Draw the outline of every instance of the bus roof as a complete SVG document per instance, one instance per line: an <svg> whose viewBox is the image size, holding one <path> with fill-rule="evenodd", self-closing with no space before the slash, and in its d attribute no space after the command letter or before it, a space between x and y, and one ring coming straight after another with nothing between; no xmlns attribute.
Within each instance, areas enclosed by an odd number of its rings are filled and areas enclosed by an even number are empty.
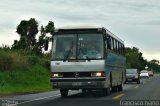
<svg viewBox="0 0 160 106"><path fill-rule="evenodd" d="M122 43L124 43L124 41L119 38L111 32L104 27L100 26L65 26L67 27L62 27L56 28L57 32L59 30L68 30L81 29L104 29L108 35L109 35L117 40Z"/></svg>
<svg viewBox="0 0 160 106"><path fill-rule="evenodd" d="M108 34L122 43L123 43L125 42L111 32L109 30L105 29L107 34Z"/></svg>
<svg viewBox="0 0 160 106"><path fill-rule="evenodd" d="M56 29L93 29L104 28L101 26L67 26L65 27L60 27Z"/></svg>

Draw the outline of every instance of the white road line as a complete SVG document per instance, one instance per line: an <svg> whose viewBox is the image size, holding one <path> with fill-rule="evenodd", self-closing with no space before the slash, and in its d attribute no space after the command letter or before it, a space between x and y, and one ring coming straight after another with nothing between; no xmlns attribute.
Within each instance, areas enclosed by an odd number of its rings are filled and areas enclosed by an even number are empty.
<svg viewBox="0 0 160 106"><path fill-rule="evenodd" d="M20 102L20 103L18 103L19 106L20 104L25 104L25 103L33 102L33 101L39 101L39 100L43 100L48 98L57 97L61 96L61 94L53 95L53 96L47 96L48 97L36 98L37 99L29 100L29 101ZM76 91L72 91L72 92L71 91L69 95L74 94L74 93L78 93ZM79 92L78 92L79 93Z"/></svg>
<svg viewBox="0 0 160 106"><path fill-rule="evenodd" d="M49 98L56 97L60 96L60 94L58 94L56 95L51 96L40 98L39 98L27 101L18 103L18 105L21 104L23 104L35 101L41 100Z"/></svg>

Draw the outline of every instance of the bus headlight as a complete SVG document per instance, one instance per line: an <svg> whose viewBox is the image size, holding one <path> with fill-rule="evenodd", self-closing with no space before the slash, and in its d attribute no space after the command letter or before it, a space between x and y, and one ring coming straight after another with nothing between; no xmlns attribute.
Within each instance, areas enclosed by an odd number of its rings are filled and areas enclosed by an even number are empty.
<svg viewBox="0 0 160 106"><path fill-rule="evenodd" d="M105 77L105 72L103 71L101 72L92 72L91 75L93 77Z"/></svg>
<svg viewBox="0 0 160 106"><path fill-rule="evenodd" d="M53 78L59 78L63 77L63 74L61 73L52 73L51 76Z"/></svg>

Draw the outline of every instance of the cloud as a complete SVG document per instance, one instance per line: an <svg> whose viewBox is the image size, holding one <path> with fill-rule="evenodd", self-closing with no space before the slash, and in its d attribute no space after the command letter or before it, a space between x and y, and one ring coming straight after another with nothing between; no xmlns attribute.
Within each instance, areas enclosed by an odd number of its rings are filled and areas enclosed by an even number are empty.
<svg viewBox="0 0 160 106"><path fill-rule="evenodd" d="M154 25L158 25L160 24L156 23L160 21L160 17L159 13L160 5L156 2L160 2L156 0L127 0L129 1L123 0L86 0L82 2L81 0L28 0L17 0L13 2L14 1L6 0L2 0L0 14L1 19L0 24L3 19L11 22L5 22L7 25L7 23L12 25L12 28L17 26L18 23L23 19L28 19L32 17L34 17L41 23L46 23L50 20L55 21L55 25L57 23L58 26L68 24L77 24L81 23L92 24L102 24L104 25L116 23L136 24L143 25L143 24L150 25L150 24ZM8 29L10 25L6 26L5 24L4 28ZM21 4L25 4L26 5L21 5Z"/></svg>
<svg viewBox="0 0 160 106"><path fill-rule="evenodd" d="M158 25L159 27L160 23L160 20L155 20L157 19L149 21L148 21L143 24L148 25Z"/></svg>
<svg viewBox="0 0 160 106"><path fill-rule="evenodd" d="M146 23L149 21L155 21L152 19L156 19L154 14L157 14L159 11L156 10L160 9L159 5L155 2L157 2L157 0L140 0L142 1L136 0L131 0L127 1L121 0L92 0L86 0L82 2L81 0L33 0L35 1L27 0L17 0L13 2L12 2L8 0L4 1L2 2L6 2L0 5L3 9L3 11L8 11L6 12L12 15L7 15L11 17L9 18L17 19L21 19L27 17L35 17L41 19L52 19L59 20L65 22L69 22L72 24L76 22L80 22L85 23L83 22L93 23L95 22L100 23L104 23L105 21L114 22L128 23L132 24L137 23L141 24ZM160 17L160 16L157 16L157 20ZM25 4L26 5L21 5L21 4ZM3 12L4 16L7 16L4 14Z"/></svg>

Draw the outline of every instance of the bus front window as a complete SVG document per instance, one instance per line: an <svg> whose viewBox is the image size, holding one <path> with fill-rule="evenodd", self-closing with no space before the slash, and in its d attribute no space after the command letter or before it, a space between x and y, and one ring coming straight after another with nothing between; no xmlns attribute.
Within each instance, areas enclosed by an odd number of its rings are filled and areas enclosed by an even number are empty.
<svg viewBox="0 0 160 106"><path fill-rule="evenodd" d="M61 35L55 35L53 47L53 55L52 59L57 60L61 60L78 59L102 59L104 54L103 51L104 51L103 44L103 38L102 34L70 34L65 34Z"/></svg>
<svg viewBox="0 0 160 106"><path fill-rule="evenodd" d="M52 46L54 46L53 55L53 59L60 60L64 59L62 60L72 59L76 59L76 35L66 34L68 35L56 35L55 38L55 43L53 44L56 44Z"/></svg>
<svg viewBox="0 0 160 106"><path fill-rule="evenodd" d="M78 59L102 59L103 57L103 38L102 34L79 34L78 37Z"/></svg>

